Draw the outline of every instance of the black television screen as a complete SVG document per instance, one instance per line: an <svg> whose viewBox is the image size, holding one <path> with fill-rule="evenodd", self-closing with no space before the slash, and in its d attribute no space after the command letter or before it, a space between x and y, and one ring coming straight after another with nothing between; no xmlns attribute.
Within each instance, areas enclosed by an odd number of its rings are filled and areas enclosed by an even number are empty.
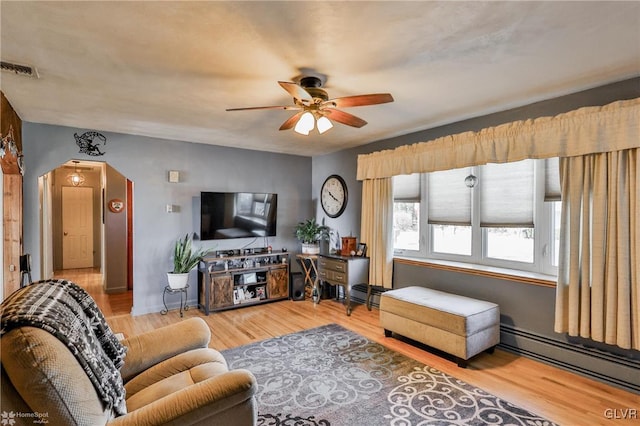
<svg viewBox="0 0 640 426"><path fill-rule="evenodd" d="M201 192L200 237L203 240L239 238L276 236L277 200L277 194L263 193L245 193Z"/></svg>

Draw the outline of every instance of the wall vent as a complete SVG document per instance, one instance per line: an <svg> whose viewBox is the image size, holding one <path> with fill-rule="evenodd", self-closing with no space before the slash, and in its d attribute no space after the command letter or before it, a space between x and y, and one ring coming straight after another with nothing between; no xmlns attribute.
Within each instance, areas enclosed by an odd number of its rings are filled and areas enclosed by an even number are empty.
<svg viewBox="0 0 640 426"><path fill-rule="evenodd" d="M39 77L36 68L26 65L21 65L3 61L0 61L0 69L3 71L11 72L19 75L37 78Z"/></svg>

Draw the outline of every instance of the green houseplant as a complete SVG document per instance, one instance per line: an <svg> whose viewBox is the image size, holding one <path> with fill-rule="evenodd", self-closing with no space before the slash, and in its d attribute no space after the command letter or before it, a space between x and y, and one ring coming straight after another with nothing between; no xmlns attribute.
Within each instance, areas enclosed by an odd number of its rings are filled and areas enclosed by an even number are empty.
<svg viewBox="0 0 640 426"><path fill-rule="evenodd" d="M330 228L327 226L319 224L316 221L314 217L303 222L298 223L295 228L295 236L302 244L302 254L319 254L319 241L328 238L330 234Z"/></svg>
<svg viewBox="0 0 640 426"><path fill-rule="evenodd" d="M198 250L194 250L192 246L192 240L188 233L184 238L178 238L174 245L173 256L173 271L167 273L169 285L172 289L177 289L186 287L188 280L188 276L190 271L197 266L201 259L209 253L209 250L202 249Z"/></svg>

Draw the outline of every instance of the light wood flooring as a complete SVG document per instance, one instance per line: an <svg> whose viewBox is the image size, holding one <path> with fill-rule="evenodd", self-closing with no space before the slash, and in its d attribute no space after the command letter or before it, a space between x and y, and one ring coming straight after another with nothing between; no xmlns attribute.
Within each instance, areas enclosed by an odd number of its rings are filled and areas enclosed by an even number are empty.
<svg viewBox="0 0 640 426"><path fill-rule="evenodd" d="M406 341L384 337L383 330L378 326L378 309L368 311L364 305L355 305L351 317L346 316L344 306L339 302L332 300L323 300L315 306L310 300L300 301L286 300L255 306L214 313L207 316L193 306L185 312L184 319L197 316L203 318L211 329L212 337L210 347L221 350L332 323L336 323L418 361L436 368L559 424L564 425L611 425L640 424L640 396L542 363L497 349L493 354L482 354L470 361L468 369L458 368L455 362L436 355ZM64 271L64 277L82 285L93 295L114 331L130 336L183 320L176 309L165 315L154 313L135 317L123 312L123 307L130 306L131 291L121 295L105 295L100 289L100 275L90 270Z"/></svg>

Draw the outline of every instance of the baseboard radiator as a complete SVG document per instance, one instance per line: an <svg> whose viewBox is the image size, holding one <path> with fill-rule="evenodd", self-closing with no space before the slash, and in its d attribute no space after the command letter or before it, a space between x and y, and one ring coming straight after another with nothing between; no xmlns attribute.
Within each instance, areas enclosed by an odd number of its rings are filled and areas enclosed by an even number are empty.
<svg viewBox="0 0 640 426"><path fill-rule="evenodd" d="M501 324L500 330L501 340L498 347L506 351L551 365L618 387L631 392L640 394L640 361L635 360L596 349L557 340L538 334L507 325ZM365 304L366 292L355 290L351 296L352 301ZM379 297L372 297L372 306L379 307Z"/></svg>
<svg viewBox="0 0 640 426"><path fill-rule="evenodd" d="M561 341L514 327L501 324L501 341L498 347L507 351L546 363L587 377L592 378L635 393L640 393L640 361L596 349Z"/></svg>

